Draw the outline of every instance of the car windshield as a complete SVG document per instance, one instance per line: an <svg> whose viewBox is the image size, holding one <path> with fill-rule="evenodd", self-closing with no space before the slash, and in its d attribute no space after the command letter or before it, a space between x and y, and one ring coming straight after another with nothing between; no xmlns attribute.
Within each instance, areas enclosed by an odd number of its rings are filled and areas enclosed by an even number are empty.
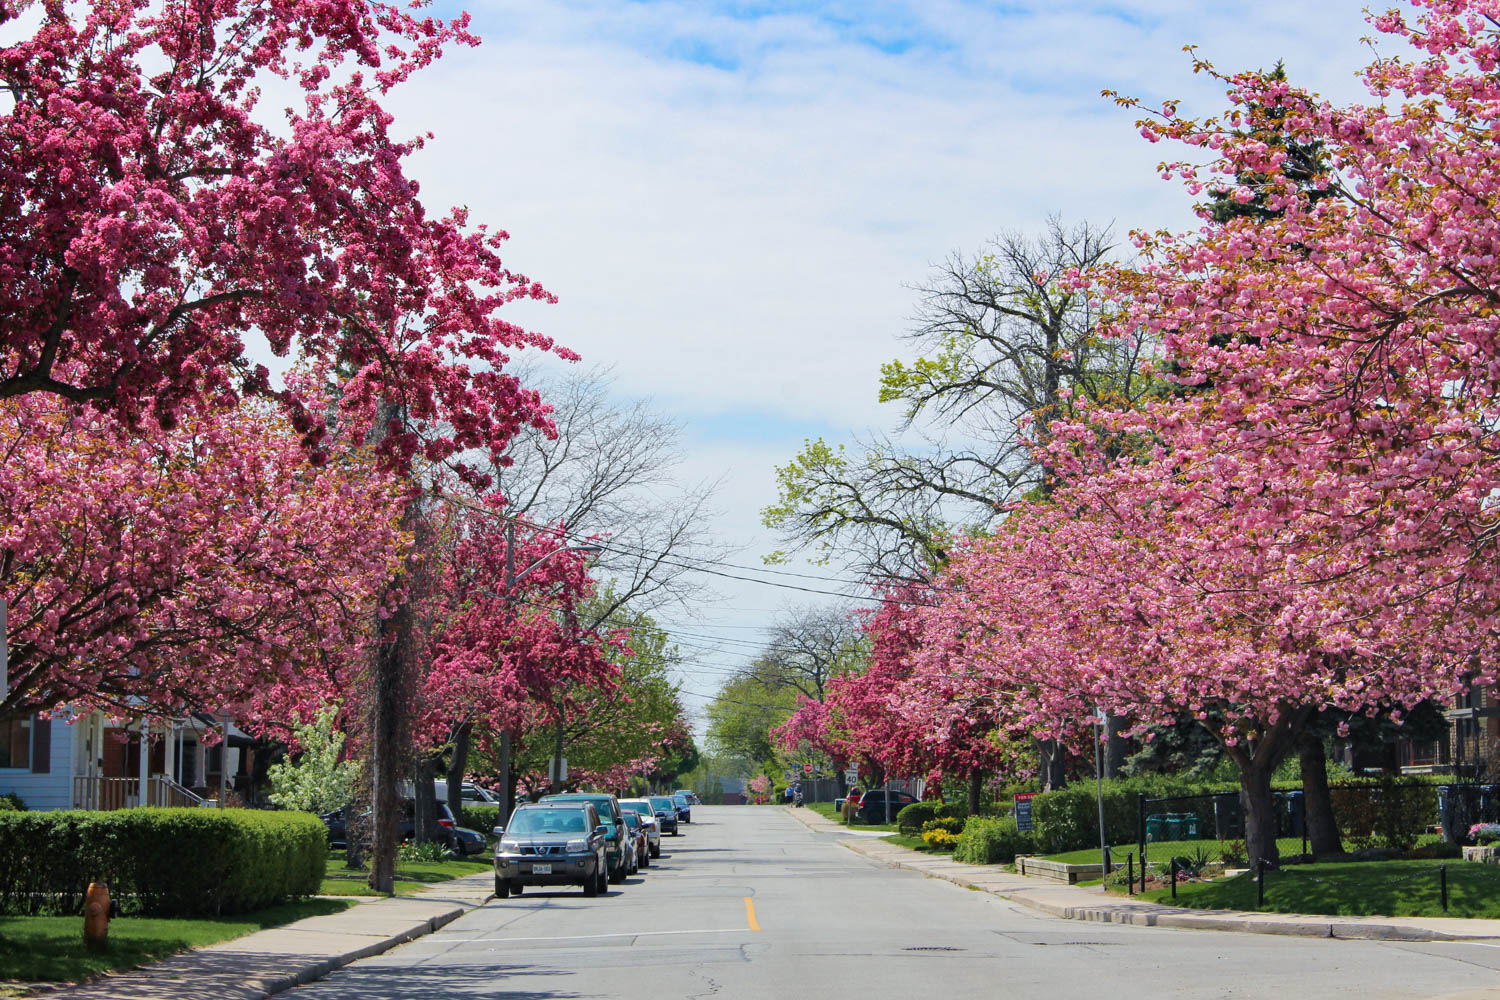
<svg viewBox="0 0 1500 1000"><path fill-rule="evenodd" d="M673 795L673 800L678 807L688 805L688 802L685 796L679 795Z"/></svg>
<svg viewBox="0 0 1500 1000"><path fill-rule="evenodd" d="M586 801L593 805L600 817L602 823L614 824L619 818L616 812L613 798L596 798L590 797L586 799L580 798L575 799L549 796L543 798L542 802L577 802Z"/></svg>
<svg viewBox="0 0 1500 1000"><path fill-rule="evenodd" d="M655 815L655 810L650 802L637 800L621 802L622 809L631 810L635 811L645 819L654 819Z"/></svg>
<svg viewBox="0 0 1500 1000"><path fill-rule="evenodd" d="M506 830L506 834L582 834L587 832L587 817L582 809L543 808L535 809L517 810Z"/></svg>
<svg viewBox="0 0 1500 1000"><path fill-rule="evenodd" d="M628 826L632 829L637 829L640 825L640 817L634 810L622 809L622 814Z"/></svg>
<svg viewBox="0 0 1500 1000"><path fill-rule="evenodd" d="M655 797L650 800L654 809L666 812L672 811L673 807L673 803L671 799L666 797Z"/></svg>

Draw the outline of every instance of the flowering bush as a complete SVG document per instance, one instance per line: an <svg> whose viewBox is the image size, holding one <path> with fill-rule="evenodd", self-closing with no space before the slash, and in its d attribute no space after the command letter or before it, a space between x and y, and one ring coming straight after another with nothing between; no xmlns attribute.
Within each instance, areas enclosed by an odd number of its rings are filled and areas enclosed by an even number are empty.
<svg viewBox="0 0 1500 1000"><path fill-rule="evenodd" d="M1469 836L1476 844L1485 845L1500 842L1500 823L1476 823L1469 828Z"/></svg>
<svg viewBox="0 0 1500 1000"><path fill-rule="evenodd" d="M963 832L966 821L965 817L959 816L957 817L937 817L924 823L921 828L923 833L935 830L944 830L956 837Z"/></svg>
<svg viewBox="0 0 1500 1000"><path fill-rule="evenodd" d="M946 829L939 827L922 832L922 840L930 847L939 850L952 850L958 842L958 836Z"/></svg>

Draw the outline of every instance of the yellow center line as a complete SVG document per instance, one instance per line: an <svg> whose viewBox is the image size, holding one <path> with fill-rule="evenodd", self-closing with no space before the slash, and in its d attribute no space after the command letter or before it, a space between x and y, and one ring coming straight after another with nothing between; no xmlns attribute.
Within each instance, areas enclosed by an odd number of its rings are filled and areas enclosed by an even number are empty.
<svg viewBox="0 0 1500 1000"><path fill-rule="evenodd" d="M746 896L744 900L749 928L752 931L759 932L761 929L758 923L752 897Z"/></svg>

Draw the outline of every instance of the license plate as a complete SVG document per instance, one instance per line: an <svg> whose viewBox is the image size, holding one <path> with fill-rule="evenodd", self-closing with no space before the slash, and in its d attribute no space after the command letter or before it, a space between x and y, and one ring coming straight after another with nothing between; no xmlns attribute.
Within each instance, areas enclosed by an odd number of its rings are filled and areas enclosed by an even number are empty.
<svg viewBox="0 0 1500 1000"><path fill-rule="evenodd" d="M552 865L549 863L544 864L540 863L532 864L532 874L537 875L548 875L552 873Z"/></svg>

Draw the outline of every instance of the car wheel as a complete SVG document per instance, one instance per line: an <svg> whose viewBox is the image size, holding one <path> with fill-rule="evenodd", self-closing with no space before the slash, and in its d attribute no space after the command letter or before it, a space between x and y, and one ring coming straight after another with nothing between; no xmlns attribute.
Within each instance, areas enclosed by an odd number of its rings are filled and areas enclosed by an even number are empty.
<svg viewBox="0 0 1500 1000"><path fill-rule="evenodd" d="M640 867L643 868L649 868L650 864L650 857L651 857L649 849L641 854Z"/></svg>
<svg viewBox="0 0 1500 1000"><path fill-rule="evenodd" d="M502 879L497 876L495 882L495 896L499 899L505 899L509 897L510 893L510 886L508 881Z"/></svg>
<svg viewBox="0 0 1500 1000"><path fill-rule="evenodd" d="M586 897L597 897L600 892L600 888L599 879L595 876L591 876L582 885L583 892Z"/></svg>
<svg viewBox="0 0 1500 1000"><path fill-rule="evenodd" d="M626 867L623 861L609 876L609 882L616 884L623 883L626 877Z"/></svg>
<svg viewBox="0 0 1500 1000"><path fill-rule="evenodd" d="M524 886L518 879L511 884L511 889L514 895L518 896L522 895Z"/></svg>
<svg viewBox="0 0 1500 1000"><path fill-rule="evenodd" d="M659 844L652 846L649 852L650 857L654 859L659 859L661 849Z"/></svg>

